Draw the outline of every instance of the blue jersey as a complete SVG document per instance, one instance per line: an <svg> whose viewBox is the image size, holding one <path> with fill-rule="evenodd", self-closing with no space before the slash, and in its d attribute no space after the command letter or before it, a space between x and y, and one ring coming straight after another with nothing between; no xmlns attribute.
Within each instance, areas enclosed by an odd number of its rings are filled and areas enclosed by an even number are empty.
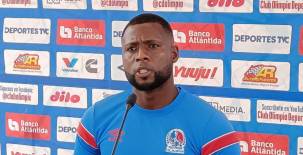
<svg viewBox="0 0 303 155"><path fill-rule="evenodd" d="M223 114L204 101L180 88L179 93L172 103L160 109L152 110L145 109L136 104L129 112L119 141L118 147L116 151L116 155L171 155L175 154L194 155L240 155L240 149L236 135L231 125ZM117 139L118 132L125 109L125 103L128 96L131 92L124 92L119 94L111 96L97 103L88 109L84 114L81 122L78 128L74 155L110 155L114 144Z"/></svg>

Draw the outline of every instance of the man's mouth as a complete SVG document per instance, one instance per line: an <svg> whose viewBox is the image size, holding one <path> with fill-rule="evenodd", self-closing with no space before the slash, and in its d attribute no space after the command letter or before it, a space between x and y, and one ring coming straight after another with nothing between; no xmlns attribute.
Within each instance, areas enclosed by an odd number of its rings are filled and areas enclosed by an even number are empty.
<svg viewBox="0 0 303 155"><path fill-rule="evenodd" d="M137 77L142 78L147 77L151 72L151 70L145 68L141 68L140 70L139 68L135 74Z"/></svg>

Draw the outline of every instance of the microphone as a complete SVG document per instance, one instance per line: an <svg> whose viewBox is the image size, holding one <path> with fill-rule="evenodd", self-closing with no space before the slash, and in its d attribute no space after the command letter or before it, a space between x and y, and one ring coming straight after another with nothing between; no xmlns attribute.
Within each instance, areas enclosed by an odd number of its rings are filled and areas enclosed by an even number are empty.
<svg viewBox="0 0 303 155"><path fill-rule="evenodd" d="M136 97L137 98L135 94L133 92L132 94L128 96L126 103L126 107L124 115L122 121L121 125L119 129L117 138L113 147L111 155L114 155L116 151L118 144L118 143L120 139L121 132L123 128L128 112L134 105L136 101Z"/></svg>

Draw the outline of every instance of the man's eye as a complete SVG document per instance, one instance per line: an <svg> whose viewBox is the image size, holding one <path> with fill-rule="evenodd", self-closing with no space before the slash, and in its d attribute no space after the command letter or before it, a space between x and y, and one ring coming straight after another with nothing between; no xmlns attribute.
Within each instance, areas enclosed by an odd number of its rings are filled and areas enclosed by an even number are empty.
<svg viewBox="0 0 303 155"><path fill-rule="evenodd" d="M132 52L136 50L136 48L134 47L130 47L125 50L131 52Z"/></svg>
<svg viewBox="0 0 303 155"><path fill-rule="evenodd" d="M151 44L150 43L149 48L154 48L161 47L157 44Z"/></svg>

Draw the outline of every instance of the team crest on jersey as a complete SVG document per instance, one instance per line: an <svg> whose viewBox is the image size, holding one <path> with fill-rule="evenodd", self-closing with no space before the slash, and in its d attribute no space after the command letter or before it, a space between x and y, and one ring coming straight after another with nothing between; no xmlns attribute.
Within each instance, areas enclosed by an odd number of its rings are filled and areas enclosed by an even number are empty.
<svg viewBox="0 0 303 155"><path fill-rule="evenodd" d="M173 153L184 154L185 150L184 150L186 143L186 139L185 135L183 131L179 129L173 129L169 131L166 136L166 152Z"/></svg>

